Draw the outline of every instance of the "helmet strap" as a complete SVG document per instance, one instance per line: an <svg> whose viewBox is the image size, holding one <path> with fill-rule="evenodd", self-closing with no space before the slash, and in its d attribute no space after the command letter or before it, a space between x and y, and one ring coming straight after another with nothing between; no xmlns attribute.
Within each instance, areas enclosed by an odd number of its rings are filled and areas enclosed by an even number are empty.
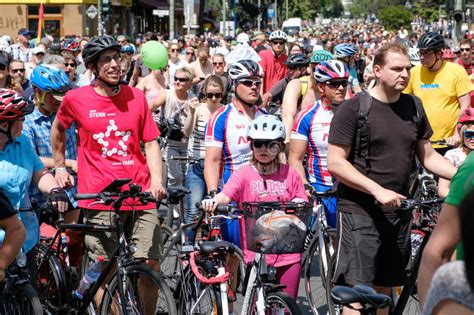
<svg viewBox="0 0 474 315"><path fill-rule="evenodd" d="M436 59L433 64L429 67L427 69L431 71L435 65L436 65L439 60L443 60L439 58L438 59L437 53L439 52L435 52L435 55Z"/></svg>
<svg viewBox="0 0 474 315"><path fill-rule="evenodd" d="M42 114L44 114L48 116L50 116L54 113L52 113L48 110L45 107L44 101L46 97L47 93L43 91L42 90L41 96L38 96L35 92L35 97L38 102L39 107L41 110Z"/></svg>
<svg viewBox="0 0 474 315"><path fill-rule="evenodd" d="M104 83L107 87L111 88L114 93L118 93L120 88L120 81L116 83L110 83L106 81L97 75L97 80L98 80Z"/></svg>

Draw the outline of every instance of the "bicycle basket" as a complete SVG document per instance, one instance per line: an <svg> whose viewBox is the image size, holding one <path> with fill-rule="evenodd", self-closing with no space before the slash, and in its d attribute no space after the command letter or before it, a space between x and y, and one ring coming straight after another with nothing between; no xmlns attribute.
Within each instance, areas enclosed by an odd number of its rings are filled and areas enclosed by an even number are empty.
<svg viewBox="0 0 474 315"><path fill-rule="evenodd" d="M304 251L304 242L308 229L312 209L312 205L308 203L291 203L281 204L277 202L266 202L262 203L243 203L244 218L245 224L247 246L249 250L265 254L277 254L300 253Z"/></svg>

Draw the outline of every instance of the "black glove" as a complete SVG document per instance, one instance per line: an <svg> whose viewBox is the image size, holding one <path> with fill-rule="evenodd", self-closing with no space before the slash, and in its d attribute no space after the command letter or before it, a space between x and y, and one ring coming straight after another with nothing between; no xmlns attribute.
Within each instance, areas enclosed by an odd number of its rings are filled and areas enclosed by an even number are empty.
<svg viewBox="0 0 474 315"><path fill-rule="evenodd" d="M217 195L218 191L216 190L211 190L211 192L210 190L204 198L205 199L212 199Z"/></svg>
<svg viewBox="0 0 474 315"><path fill-rule="evenodd" d="M69 199L66 193L62 188L57 187L52 189L51 190L48 198L48 202L56 202L60 201L69 202Z"/></svg>

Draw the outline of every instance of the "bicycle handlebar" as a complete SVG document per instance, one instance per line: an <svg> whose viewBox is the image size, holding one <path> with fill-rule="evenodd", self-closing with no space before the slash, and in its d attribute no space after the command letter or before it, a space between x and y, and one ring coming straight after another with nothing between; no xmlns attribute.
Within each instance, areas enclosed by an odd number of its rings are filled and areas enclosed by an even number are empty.
<svg viewBox="0 0 474 315"><path fill-rule="evenodd" d="M427 200L423 200L409 199L401 200L400 205L401 203L400 208L403 209L410 210L418 206L432 206L440 204L444 202L444 198L435 198L433 199Z"/></svg>

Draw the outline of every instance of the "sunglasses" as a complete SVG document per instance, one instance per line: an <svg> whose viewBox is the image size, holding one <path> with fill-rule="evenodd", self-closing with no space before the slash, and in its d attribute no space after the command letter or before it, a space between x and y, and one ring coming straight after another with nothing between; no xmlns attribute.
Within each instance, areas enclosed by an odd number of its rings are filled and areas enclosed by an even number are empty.
<svg viewBox="0 0 474 315"><path fill-rule="evenodd" d="M425 51L420 50L419 53L420 57L421 55L426 56L428 56L434 54L434 51L431 50Z"/></svg>
<svg viewBox="0 0 474 315"><path fill-rule="evenodd" d="M287 66L288 70L296 70L300 68L304 68L306 67L295 66L291 65L293 66Z"/></svg>
<svg viewBox="0 0 474 315"><path fill-rule="evenodd" d="M23 72L21 73L25 72L25 69L11 69L12 72Z"/></svg>
<svg viewBox="0 0 474 315"><path fill-rule="evenodd" d="M474 131L470 130L464 130L463 134L465 139L474 139Z"/></svg>
<svg viewBox="0 0 474 315"><path fill-rule="evenodd" d="M64 66L66 67L70 67L75 68L76 66L76 64L74 63L65 63Z"/></svg>
<svg viewBox="0 0 474 315"><path fill-rule="evenodd" d="M182 83L187 82L190 80L187 78L174 77L174 80L180 82L184 82Z"/></svg>
<svg viewBox="0 0 474 315"><path fill-rule="evenodd" d="M283 41L272 41L272 44L277 45L283 45L287 42Z"/></svg>
<svg viewBox="0 0 474 315"><path fill-rule="evenodd" d="M45 56L45 53L41 52L39 52L34 55L38 56Z"/></svg>
<svg viewBox="0 0 474 315"><path fill-rule="evenodd" d="M253 143L253 147L259 149L263 147L270 149L279 149L280 147L280 143L274 140L253 140L252 145Z"/></svg>
<svg viewBox="0 0 474 315"><path fill-rule="evenodd" d="M187 55L194 55L194 52L190 51L186 52Z"/></svg>
<svg viewBox="0 0 474 315"><path fill-rule="evenodd" d="M329 88L334 89L336 89L340 87L341 85L344 89L345 88L348 86L349 82L347 81L333 81L331 82L326 82L326 84Z"/></svg>
<svg viewBox="0 0 474 315"><path fill-rule="evenodd" d="M215 66L223 66L224 64L224 62L213 62L212 64Z"/></svg>
<svg viewBox="0 0 474 315"><path fill-rule="evenodd" d="M208 99L212 99L213 97L218 98L222 98L222 93L206 93L206 96Z"/></svg>
<svg viewBox="0 0 474 315"><path fill-rule="evenodd" d="M261 88L260 87L262 83L262 81L258 80L257 81L251 80L243 80L238 83L240 83L247 87L252 87L254 84L257 88Z"/></svg>
<svg viewBox="0 0 474 315"><path fill-rule="evenodd" d="M180 50L178 49L172 49L169 51L173 52L177 52Z"/></svg>
<svg viewBox="0 0 474 315"><path fill-rule="evenodd" d="M470 50L471 52L471 48L460 48L461 53L463 51L469 52Z"/></svg>

